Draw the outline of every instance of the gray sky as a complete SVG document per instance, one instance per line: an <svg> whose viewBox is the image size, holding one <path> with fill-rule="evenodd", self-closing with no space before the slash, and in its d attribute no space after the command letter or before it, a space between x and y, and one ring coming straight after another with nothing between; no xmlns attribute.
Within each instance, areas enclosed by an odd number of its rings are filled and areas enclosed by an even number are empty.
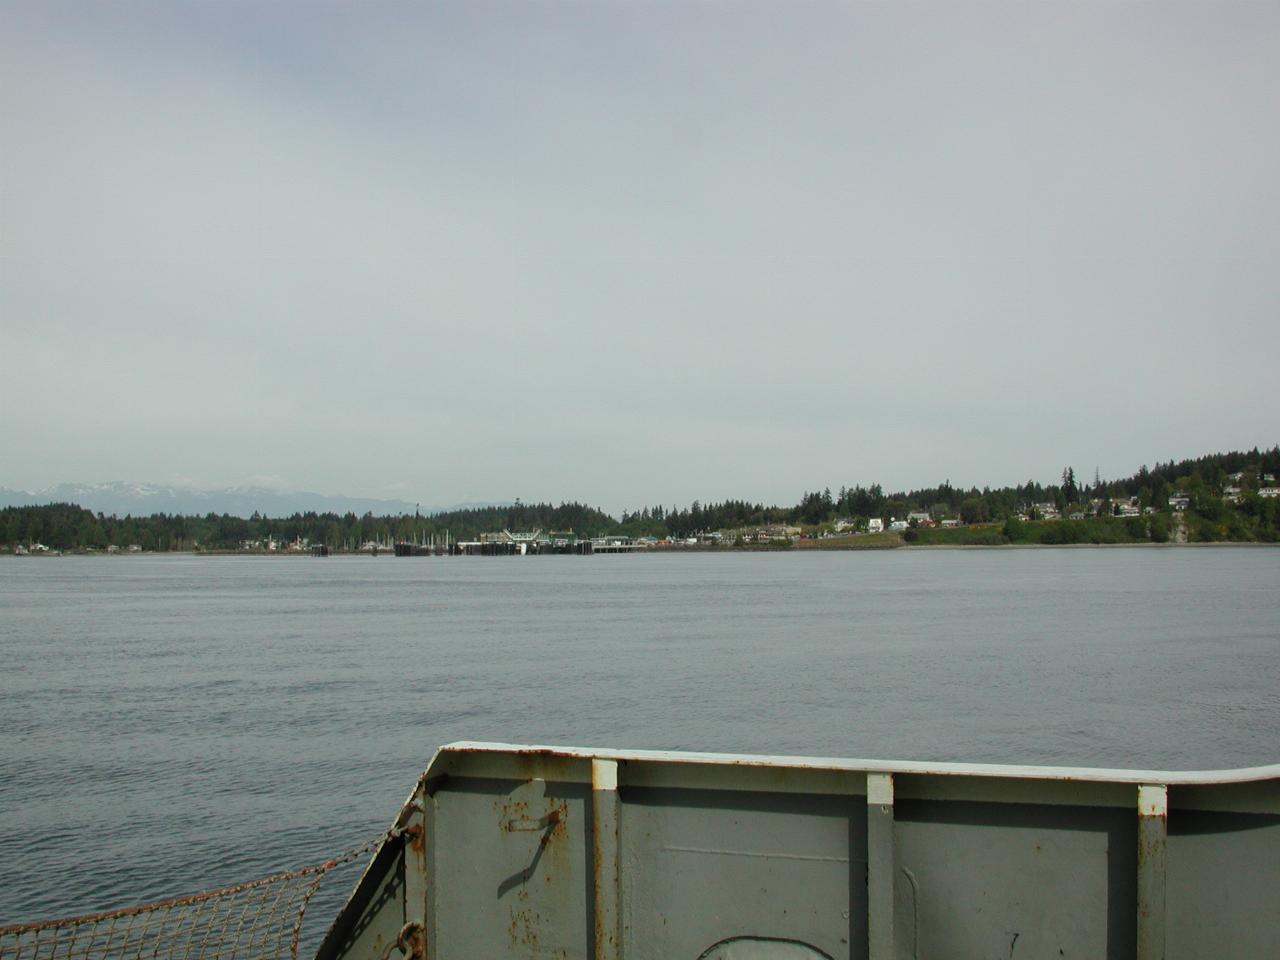
<svg viewBox="0 0 1280 960"><path fill-rule="evenodd" d="M1054 480L1067 463L1083 477L1128 475L1142 463L1280 442L1275 384L1280 331L1280 3L594 3L0 2L0 486L126 479L217 485L263 479L286 488L446 503L470 499L582 499L611 509L732 497L794 503L805 489L880 482L891 488Z"/></svg>

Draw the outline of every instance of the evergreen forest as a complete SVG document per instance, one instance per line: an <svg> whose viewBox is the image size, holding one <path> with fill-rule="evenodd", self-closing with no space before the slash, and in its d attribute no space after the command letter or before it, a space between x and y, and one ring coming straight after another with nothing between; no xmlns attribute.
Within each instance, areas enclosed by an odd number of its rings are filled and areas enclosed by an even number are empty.
<svg viewBox="0 0 1280 960"><path fill-rule="evenodd" d="M724 546L758 543L841 546L919 544L1194 542L1280 542L1280 497L1275 496L1280 469L1280 446L1159 463L1119 480L1081 479L1070 465L1062 470L1060 483L1045 485L1035 481L998 488L955 487L949 482L919 490L887 492L878 483L804 492L795 505L779 506L734 499L683 506L653 505L616 516L578 502L502 505L427 515L378 516L298 513L288 517L156 514L144 517L102 515L68 502L0 509L0 548L8 552L38 544L57 551L237 551L324 544L336 552L404 540L419 543L469 540L494 531L575 531L579 537L624 536L662 541L709 538ZM892 533L859 535L875 519L887 527L894 521L907 521L906 528Z"/></svg>

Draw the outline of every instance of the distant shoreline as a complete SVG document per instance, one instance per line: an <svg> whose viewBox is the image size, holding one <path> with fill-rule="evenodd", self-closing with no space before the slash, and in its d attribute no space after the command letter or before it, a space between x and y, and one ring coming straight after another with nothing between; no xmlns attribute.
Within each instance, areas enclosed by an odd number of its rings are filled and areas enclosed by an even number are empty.
<svg viewBox="0 0 1280 960"><path fill-rule="evenodd" d="M1211 542L1177 542L1083 543L1060 544L1026 543L991 544L904 544L898 549L917 550L1051 549L1171 549L1228 547L1267 548L1280 547L1280 543L1249 541L1215 541Z"/></svg>
<svg viewBox="0 0 1280 960"><path fill-rule="evenodd" d="M743 546L677 545L653 547L635 551L633 555L660 554L789 554L839 552L934 551L1133 549L1152 549L1156 550L1218 548L1244 548L1273 549L1280 548L1280 543L1248 541L1214 541L1210 542L1176 542L1080 543L1058 544L1026 543L982 544L939 544L881 543L810 546ZM145 551L126 553L70 550L43 552L21 555L8 551L0 552L0 557L28 560L41 560L81 557L120 559L143 557L228 557L287 559L322 559L305 552L255 552L228 550L170 551ZM360 552L333 552L329 557L358 557L404 559L394 557L391 550L375 554ZM429 559L448 559L447 555Z"/></svg>

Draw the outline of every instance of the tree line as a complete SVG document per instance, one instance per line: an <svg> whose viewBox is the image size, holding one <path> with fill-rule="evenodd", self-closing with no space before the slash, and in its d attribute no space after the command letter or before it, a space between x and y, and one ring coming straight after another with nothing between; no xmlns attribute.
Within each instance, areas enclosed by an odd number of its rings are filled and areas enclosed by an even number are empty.
<svg viewBox="0 0 1280 960"><path fill-rule="evenodd" d="M544 503L468 509L432 515L385 516L305 512L278 519L255 514L248 518L219 514L193 516L159 513L146 517L118 517L92 512L73 503L0 509L0 542L9 545L40 543L52 549L64 550L138 547L147 551L236 550L244 544L264 544L272 540L282 545L297 542L325 544L335 549L355 550L367 542L387 544L402 540L423 543L473 539L483 532L505 529L607 531L617 527L617 521L603 512L579 503L563 503L557 506Z"/></svg>
<svg viewBox="0 0 1280 960"><path fill-rule="evenodd" d="M1119 502L1135 499L1139 507L1170 514L1169 498L1177 493L1189 499L1187 520L1194 540L1280 540L1276 514L1280 501L1257 496L1267 476L1280 477L1280 446L1266 450L1224 453L1142 467L1130 477L1104 482L1095 471L1092 481L1079 479L1073 466L1064 467L1059 484L1042 484L1034 479L1001 488L954 487L948 479L938 486L887 493L880 484L843 486L835 493L829 488L804 493L797 504L789 508L735 500L706 504L695 501L688 508L656 506L622 514L620 525L623 533L683 538L708 532L785 524L817 528L843 518L852 521L904 519L913 514L924 514L934 521L953 519L968 525L1015 521L1027 516L1034 521L1048 504L1060 515L1111 513ZM1238 503L1223 498L1226 489L1240 487ZM1162 526L1157 522L1154 536L1160 539ZM1230 478L1241 473L1238 484Z"/></svg>
<svg viewBox="0 0 1280 960"><path fill-rule="evenodd" d="M1280 540L1280 500L1257 493L1280 476L1280 448L1224 453L1142 467L1129 478L1080 480L1072 466L1063 469L1059 483L1043 485L1034 480L1000 488L957 487L949 483L909 491L887 492L877 483L805 492L794 506L780 506L735 499L678 506L649 506L614 517L597 508L577 502L522 504L473 508L429 515L382 516L307 512L281 518L220 515L188 516L160 513L145 517L115 517L66 503L0 509L0 542L10 547L38 542L58 550L138 546L147 551L233 550L245 543L305 541L338 549L355 549L368 542L467 540L493 531L572 530L582 536L626 535L672 538L785 524L817 531L839 520L903 519L914 513L936 520L953 519L968 525L1003 524L1006 538L1016 539L1022 518L1039 519L1037 512L1049 505L1062 515L1109 516L1119 502L1133 500L1159 516L1144 522L1145 535L1158 540L1170 529L1169 498L1177 494L1187 501L1182 520L1194 540ZM1064 520L1048 537L1094 537ZM1232 486L1239 490L1231 499L1224 495Z"/></svg>

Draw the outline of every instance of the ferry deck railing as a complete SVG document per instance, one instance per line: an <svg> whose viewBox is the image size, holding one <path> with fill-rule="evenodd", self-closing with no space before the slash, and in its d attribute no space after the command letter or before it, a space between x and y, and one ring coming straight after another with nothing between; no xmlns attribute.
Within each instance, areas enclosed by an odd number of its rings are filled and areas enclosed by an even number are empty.
<svg viewBox="0 0 1280 960"><path fill-rule="evenodd" d="M1167 958L1278 956L1280 940L1280 765L1237 770L1190 772L773 757L457 743L438 751L319 951L318 960L424 954L434 960L483 956L669 960L775 960L1028 957Z"/></svg>

